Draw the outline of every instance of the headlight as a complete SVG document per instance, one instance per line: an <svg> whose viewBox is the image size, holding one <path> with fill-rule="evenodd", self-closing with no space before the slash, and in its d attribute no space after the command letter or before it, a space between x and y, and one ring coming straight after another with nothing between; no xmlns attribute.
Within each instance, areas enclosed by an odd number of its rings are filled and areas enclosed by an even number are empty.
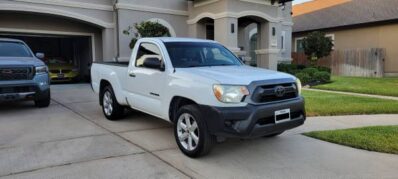
<svg viewBox="0 0 398 179"><path fill-rule="evenodd" d="M36 74L47 74L48 72L48 67L46 66L38 66L40 67L36 67L35 70Z"/></svg>
<svg viewBox="0 0 398 179"><path fill-rule="evenodd" d="M226 103L237 103L242 102L243 98L248 95L249 95L249 92L246 86L228 85L214 85L213 88L214 94L217 99L221 102Z"/></svg>
<svg viewBox="0 0 398 179"><path fill-rule="evenodd" d="M298 93L300 96L302 91L302 86L301 82L297 77L296 82Z"/></svg>

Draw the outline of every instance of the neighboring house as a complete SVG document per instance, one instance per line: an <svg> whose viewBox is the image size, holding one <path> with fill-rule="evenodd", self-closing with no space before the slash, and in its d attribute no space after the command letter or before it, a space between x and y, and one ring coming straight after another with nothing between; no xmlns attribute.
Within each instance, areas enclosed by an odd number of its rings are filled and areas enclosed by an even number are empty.
<svg viewBox="0 0 398 179"><path fill-rule="evenodd" d="M386 49L385 67L384 66L385 76L398 76L398 0L316 0L310 2L304 3L293 7L293 20L294 24L293 31L293 51L298 52L303 52L302 40L309 32L316 31L324 31L326 35L334 40L334 50L376 48L382 48Z"/></svg>
<svg viewBox="0 0 398 179"><path fill-rule="evenodd" d="M53 58L63 59L83 68L93 61L102 61L115 60L124 61L128 60L131 53L129 43L132 37L125 35L123 31L136 23L144 21L156 21L168 28L172 36L181 37L190 37L212 39L218 41L236 53L248 59L257 59L260 67L275 69L278 61L291 61L291 38L292 28L291 11L292 3L287 0L286 4L272 4L270 0L162 0L0 0L0 36L22 39L30 45L34 51L44 51Z"/></svg>

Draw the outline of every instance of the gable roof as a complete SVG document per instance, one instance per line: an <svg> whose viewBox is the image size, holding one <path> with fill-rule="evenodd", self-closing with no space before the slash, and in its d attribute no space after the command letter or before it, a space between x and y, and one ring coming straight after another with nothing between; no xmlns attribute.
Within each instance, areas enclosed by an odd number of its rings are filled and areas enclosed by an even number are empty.
<svg viewBox="0 0 398 179"><path fill-rule="evenodd" d="M299 32L323 29L340 27L385 21L398 20L398 0L349 0L349 1L342 3L323 8L318 8L318 10L309 11L293 17L294 26L293 27L293 32ZM330 1L328 0L317 0L302 4L301 8L310 8L320 1Z"/></svg>
<svg viewBox="0 0 398 179"><path fill-rule="evenodd" d="M316 11L331 7L348 2L352 1L350 0L313 0L315 1L311 1L299 4L293 6L292 13L293 11L293 17L298 16Z"/></svg>

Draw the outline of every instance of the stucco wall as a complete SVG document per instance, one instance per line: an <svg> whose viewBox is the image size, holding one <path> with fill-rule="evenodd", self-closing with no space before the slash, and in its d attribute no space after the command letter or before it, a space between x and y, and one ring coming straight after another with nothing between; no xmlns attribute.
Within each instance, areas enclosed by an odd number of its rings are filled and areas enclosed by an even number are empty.
<svg viewBox="0 0 398 179"><path fill-rule="evenodd" d="M389 25L384 25L364 27L351 29L340 30L328 31L324 31L328 34L334 34L335 38L335 49L338 50L348 49L365 48L386 48L385 71L387 73L398 73L398 49L397 51L398 43L398 24L387 24ZM299 37L303 37L303 35L295 35L293 38L293 50L295 45L295 38Z"/></svg>
<svg viewBox="0 0 398 179"><path fill-rule="evenodd" d="M128 45L133 37L132 33L129 37L122 32L129 27L134 25L136 23L140 23L140 22L155 18L161 19L165 21L171 25L174 29L176 36L181 37L188 37L188 26L186 22L187 20L187 16L176 15L168 14L156 13L137 11L120 9L119 14L120 21L119 28L120 60L123 61L128 60L131 54L131 50Z"/></svg>

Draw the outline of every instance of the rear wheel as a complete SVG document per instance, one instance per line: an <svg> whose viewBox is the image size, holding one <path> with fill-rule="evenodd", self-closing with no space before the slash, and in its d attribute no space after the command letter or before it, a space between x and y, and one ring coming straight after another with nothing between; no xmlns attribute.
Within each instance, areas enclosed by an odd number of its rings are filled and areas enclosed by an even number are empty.
<svg viewBox="0 0 398 179"><path fill-rule="evenodd" d="M174 130L175 138L179 148L186 155L193 158L203 156L209 153L212 147L216 141L216 137L210 134L208 130L205 122L200 112L198 107L195 105L188 105L180 108L176 116Z"/></svg>
<svg viewBox="0 0 398 179"><path fill-rule="evenodd" d="M102 106L103 112L106 118L113 121L121 119L124 113L124 107L120 105L117 101L112 88L111 86L106 86L108 87L105 87L101 95L102 95Z"/></svg>

